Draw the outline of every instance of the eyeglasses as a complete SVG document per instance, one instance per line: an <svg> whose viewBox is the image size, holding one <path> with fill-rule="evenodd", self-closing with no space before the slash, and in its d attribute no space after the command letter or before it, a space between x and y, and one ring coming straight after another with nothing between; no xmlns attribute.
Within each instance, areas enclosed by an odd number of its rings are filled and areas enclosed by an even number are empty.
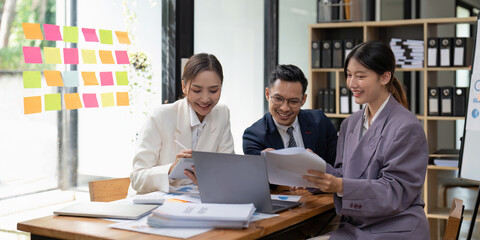
<svg viewBox="0 0 480 240"><path fill-rule="evenodd" d="M288 106L291 108L296 108L300 107L302 103L300 99L296 98L294 98L286 99L280 96L270 96L270 100L271 99L273 104L277 106L282 106L285 100L287 100Z"/></svg>

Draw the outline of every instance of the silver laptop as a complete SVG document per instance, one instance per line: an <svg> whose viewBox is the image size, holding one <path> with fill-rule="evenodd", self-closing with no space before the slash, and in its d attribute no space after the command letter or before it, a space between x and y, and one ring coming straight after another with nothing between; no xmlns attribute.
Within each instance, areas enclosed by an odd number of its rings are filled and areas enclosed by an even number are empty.
<svg viewBox="0 0 480 240"><path fill-rule="evenodd" d="M302 203L276 200L271 200L266 164L264 157L256 155L240 155L194 151L193 154L194 163L198 184L201 200L204 203L230 203L234 204L253 203L257 212L268 213L276 213L299 205Z"/></svg>
<svg viewBox="0 0 480 240"><path fill-rule="evenodd" d="M150 213L154 209L160 205L129 204L114 203L98 202L79 202L63 208L52 212L57 215L75 216L84 217L110 218L117 219L137 219L146 215Z"/></svg>

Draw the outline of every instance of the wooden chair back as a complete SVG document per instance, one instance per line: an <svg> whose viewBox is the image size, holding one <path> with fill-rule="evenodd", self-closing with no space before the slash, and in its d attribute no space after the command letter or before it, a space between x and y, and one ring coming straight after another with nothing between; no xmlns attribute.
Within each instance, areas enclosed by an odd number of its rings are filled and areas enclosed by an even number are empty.
<svg viewBox="0 0 480 240"><path fill-rule="evenodd" d="M454 198L452 202L452 207L451 205L450 213L448 218L444 236L443 240L457 240L459 236L460 229L463 218L463 214L464 210L463 200L455 198Z"/></svg>
<svg viewBox="0 0 480 240"><path fill-rule="evenodd" d="M130 184L130 178L117 178L113 179L101 180L90 181L89 186L90 200L97 202L108 202L126 198L128 193L128 189Z"/></svg>

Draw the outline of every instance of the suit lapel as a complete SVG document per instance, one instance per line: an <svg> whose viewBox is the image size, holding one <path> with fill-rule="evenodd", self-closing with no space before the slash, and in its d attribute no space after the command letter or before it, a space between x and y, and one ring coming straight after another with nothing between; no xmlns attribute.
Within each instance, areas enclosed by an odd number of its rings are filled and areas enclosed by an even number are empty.
<svg viewBox="0 0 480 240"><path fill-rule="evenodd" d="M281 149L285 148L281 137L270 113L267 113L266 118L266 126L267 138L270 144L271 147L275 149Z"/></svg>
<svg viewBox="0 0 480 240"><path fill-rule="evenodd" d="M379 142L385 125L388 121L388 117L393 108L396 101L393 97L391 97L385 107L371 126L365 133L364 136L360 138L361 130L363 122L362 119L363 113L359 118L353 133L349 137L346 142L349 145L353 147L353 151L352 151L350 156L346 157L349 159L348 169L345 169L345 176L349 178L360 178L364 172L371 161L372 157L376 151Z"/></svg>
<svg viewBox="0 0 480 240"><path fill-rule="evenodd" d="M305 116L305 112L301 109L298 115L298 120L300 128L303 141L306 149L311 149L313 152L316 148L315 137L316 132L314 127L310 123L312 122L307 121L306 117ZM320 133L318 134L322 134L324 133Z"/></svg>
<svg viewBox="0 0 480 240"><path fill-rule="evenodd" d="M192 147L191 143L192 139L191 132L190 115L190 111L186 99L181 99L183 100L178 101L179 107L178 105L177 112L177 118L173 121L177 121L177 127L175 133L175 139L189 149L193 148ZM177 154L178 152L183 149L177 144L176 149Z"/></svg>

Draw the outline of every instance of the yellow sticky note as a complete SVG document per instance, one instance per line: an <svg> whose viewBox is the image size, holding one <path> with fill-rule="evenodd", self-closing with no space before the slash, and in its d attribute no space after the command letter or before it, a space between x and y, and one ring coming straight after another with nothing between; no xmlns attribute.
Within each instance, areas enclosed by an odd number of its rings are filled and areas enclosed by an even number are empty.
<svg viewBox="0 0 480 240"><path fill-rule="evenodd" d="M105 64L115 64L114 59L112 53L112 51L103 50L99 50L99 55L102 63Z"/></svg>
<svg viewBox="0 0 480 240"><path fill-rule="evenodd" d="M61 64L61 57L60 50L59 48L45 47L44 48L45 62L48 64Z"/></svg>
<svg viewBox="0 0 480 240"><path fill-rule="evenodd" d="M24 29L25 39L31 39L42 40L44 39L42 33L39 23L22 23L23 31Z"/></svg>
<svg viewBox="0 0 480 240"><path fill-rule="evenodd" d="M129 106L129 99L128 92L118 92L116 93L117 101L117 106Z"/></svg>
<svg viewBox="0 0 480 240"><path fill-rule="evenodd" d="M47 85L48 86L64 86L61 75L60 71L56 71L46 70L45 69L44 74Z"/></svg>
<svg viewBox="0 0 480 240"><path fill-rule="evenodd" d="M42 107L41 96L35 96L33 97L24 97L24 114L40 113L42 111Z"/></svg>
<svg viewBox="0 0 480 240"><path fill-rule="evenodd" d="M82 108L82 104L80 98L79 93L69 93L64 95L65 105L66 105L66 109L70 110L73 109L77 109Z"/></svg>
<svg viewBox="0 0 480 240"><path fill-rule="evenodd" d="M81 72L84 83L85 86L94 85L99 85L98 80L97 80L95 72Z"/></svg>
<svg viewBox="0 0 480 240"><path fill-rule="evenodd" d="M114 106L114 98L113 93L101 93L102 108L103 107L107 107Z"/></svg>
<svg viewBox="0 0 480 240"><path fill-rule="evenodd" d="M95 50L82 49L81 51L82 55L83 63L86 64L97 64L96 53L95 55Z"/></svg>
<svg viewBox="0 0 480 240"><path fill-rule="evenodd" d="M117 37L119 43L122 44L131 44L131 42L128 36L128 33L126 32L119 31L115 31L115 33Z"/></svg>

